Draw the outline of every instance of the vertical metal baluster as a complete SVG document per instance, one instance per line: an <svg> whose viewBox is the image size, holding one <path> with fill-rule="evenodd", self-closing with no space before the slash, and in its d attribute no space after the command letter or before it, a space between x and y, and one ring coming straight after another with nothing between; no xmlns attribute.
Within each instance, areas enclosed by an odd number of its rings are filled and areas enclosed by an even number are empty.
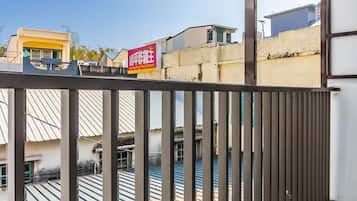
<svg viewBox="0 0 357 201"><path fill-rule="evenodd" d="M318 192L317 191L318 196L318 200L322 200L322 181L321 183L322 175L322 163L321 158L322 160L322 154L321 150L322 146L322 137L321 139L322 133L321 134L322 128L322 114L321 116L322 108L322 103L321 92L318 92L317 97L318 95L317 107L318 105L317 121L318 119L317 126L317 150L317 184L318 184L317 188Z"/></svg>
<svg viewBox="0 0 357 201"><path fill-rule="evenodd" d="M298 97L297 92L293 92L292 107L292 200L294 201L298 201Z"/></svg>
<svg viewBox="0 0 357 201"><path fill-rule="evenodd" d="M148 152L149 150L148 145L150 114L150 102L149 91L136 91L135 94L135 189L136 201L149 201L149 192L148 161Z"/></svg>
<svg viewBox="0 0 357 201"><path fill-rule="evenodd" d="M195 200L196 196L195 181L195 172L196 154L195 137L196 115L196 96L195 92L191 91L185 91L184 96L184 201L190 201Z"/></svg>
<svg viewBox="0 0 357 201"><path fill-rule="evenodd" d="M119 98L118 91L114 90L107 90L103 92L103 163L103 200L110 201L114 201L118 200L118 182L117 159L117 148L118 144L119 124Z"/></svg>
<svg viewBox="0 0 357 201"><path fill-rule="evenodd" d="M219 142L218 149L219 154L218 157L219 183L218 195L220 201L228 201L228 121L229 113L228 106L229 108L228 101L228 93L226 92L219 92L219 124L218 126L219 130L218 134L219 134L218 144Z"/></svg>
<svg viewBox="0 0 357 201"><path fill-rule="evenodd" d="M263 147L263 173L264 179L263 177L264 185L263 191L264 197L264 201L271 201L271 121L272 99L271 95L272 96L270 92L264 92L263 95L263 140L264 138Z"/></svg>
<svg viewBox="0 0 357 201"><path fill-rule="evenodd" d="M303 158L303 114L303 93L299 92L298 95L298 130L297 135L298 133L297 139L298 137L298 143L297 148L298 146L298 179L298 199L301 200L302 200L303 190L303 166L304 163Z"/></svg>
<svg viewBox="0 0 357 201"><path fill-rule="evenodd" d="M315 91L312 95L312 114L313 112L312 119L312 136L311 134L312 140L312 179L312 201L317 201L316 192L317 191L316 186L316 147L316 108L316 94Z"/></svg>
<svg viewBox="0 0 357 201"><path fill-rule="evenodd" d="M244 171L243 175L244 179L244 199L245 201L250 200L252 200L252 92L244 92L244 137L243 135L244 143L243 161L244 167Z"/></svg>
<svg viewBox="0 0 357 201"><path fill-rule="evenodd" d="M174 145L175 119L175 91L163 91L162 94L162 153L161 157L162 171L162 200L173 201L175 200L175 195L174 172Z"/></svg>
<svg viewBox="0 0 357 201"><path fill-rule="evenodd" d="M284 92L280 92L279 95L279 201L285 201L286 199L286 147L286 95Z"/></svg>
<svg viewBox="0 0 357 201"><path fill-rule="evenodd" d="M241 191L241 181L242 176L241 171L242 173L241 164L241 153L242 149L241 145L242 143L241 139L242 135L241 118L241 92L232 92L232 147L232 200L240 201L242 196Z"/></svg>
<svg viewBox="0 0 357 201"><path fill-rule="evenodd" d="M24 189L24 149L26 137L26 89L9 89L8 92L8 132L8 149L7 147L8 155L8 195L9 201L21 201L25 200Z"/></svg>
<svg viewBox="0 0 357 201"><path fill-rule="evenodd" d="M253 145L254 153L253 167L254 171L254 188L253 186L254 192L254 201L261 201L262 199L262 93L260 92L255 92L254 95L254 139L253 137L254 143L254 147Z"/></svg>
<svg viewBox="0 0 357 201"><path fill-rule="evenodd" d="M307 139L308 137L307 150L308 156L307 161L308 165L307 174L308 179L307 184L307 200L312 200L312 193L313 195L312 188L312 182L313 180L312 175L313 177L312 170L313 172L312 165L313 161L312 154L312 150L313 144L312 140L313 132L313 111L312 98L312 94L310 91L308 94L308 133Z"/></svg>
<svg viewBox="0 0 357 201"><path fill-rule="evenodd" d="M331 121L330 123L331 117L331 96L330 91L327 95L327 130L326 134L327 140L327 168L328 166L327 173L327 178L326 176L327 182L327 199L329 199L330 193L329 195L330 185L330 153L331 149L330 145L331 137Z"/></svg>
<svg viewBox="0 0 357 201"><path fill-rule="evenodd" d="M77 147L77 143L79 131L79 97L78 90L72 89L67 90L63 90L61 93L61 158L61 200L63 201L74 200L72 201L78 200L78 192L77 169L77 156L78 152Z"/></svg>
<svg viewBox="0 0 357 201"><path fill-rule="evenodd" d="M212 201L214 196L213 191L213 183L214 179L213 170L213 160L214 126L214 99L213 92L203 92L203 137L202 141L203 147L203 156L202 160L203 176L203 201Z"/></svg>
<svg viewBox="0 0 357 201"><path fill-rule="evenodd" d="M308 138L308 126L309 122L308 117L308 92L305 92L303 95L303 162L304 160L303 169L303 191L302 200L308 200L308 170L308 146L309 141Z"/></svg>
<svg viewBox="0 0 357 201"><path fill-rule="evenodd" d="M291 200L292 198L292 93L288 92L286 96L286 200Z"/></svg>
<svg viewBox="0 0 357 201"><path fill-rule="evenodd" d="M271 199L272 201L280 199L279 198L279 97L277 92L273 92L272 95L272 107L271 134L271 185Z"/></svg>
<svg viewBox="0 0 357 201"><path fill-rule="evenodd" d="M329 198L329 189L327 188L329 179L330 179L328 175L328 168L330 164L328 162L328 155L327 151L328 147L328 138L327 134L328 132L327 127L329 119L328 120L327 107L328 107L327 102L327 93L329 92L324 92L323 97L323 140L323 154L324 160L323 167L324 165L323 172L323 198L324 200L328 200Z"/></svg>

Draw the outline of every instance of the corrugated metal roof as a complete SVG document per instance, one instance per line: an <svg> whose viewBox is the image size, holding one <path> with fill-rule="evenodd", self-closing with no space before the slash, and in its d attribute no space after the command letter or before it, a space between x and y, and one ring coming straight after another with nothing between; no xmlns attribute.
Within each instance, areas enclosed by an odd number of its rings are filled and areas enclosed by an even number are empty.
<svg viewBox="0 0 357 201"><path fill-rule="evenodd" d="M60 139L60 106L60 90L27 90L27 141L33 142L37 142ZM102 91L81 91L79 93L79 133L80 137L86 137L102 135ZM129 133L135 131L135 95L133 91L120 91L119 108L119 133ZM7 121L8 117L8 93L6 89L0 89L0 144L6 144L8 140L8 125ZM150 129L156 129L161 128L161 92L151 92L150 101L150 109L151 113L150 120ZM183 105L182 92L178 92L176 100L176 127L183 127ZM201 109L202 103L200 102L201 98L197 98L198 104L197 123L201 124L202 120ZM201 97L200 93L197 97Z"/></svg>
<svg viewBox="0 0 357 201"><path fill-rule="evenodd" d="M59 180L44 183L32 184L26 185L26 196L28 201L37 200L35 201L50 200L60 200L60 193L61 185ZM79 184L79 200L91 201L93 200L97 201L102 200L102 175L98 174L96 175L84 176L78 178ZM133 172L119 171L118 185L120 201L135 201L135 173ZM149 171L150 179L150 200L161 200L161 189L162 179L160 166L156 167L151 167ZM183 200L184 194L184 168L182 163L177 163L175 166L175 178L176 200ZM201 161L196 161L196 184L197 200L202 200L202 165ZM218 200L218 168L217 159L214 162L214 188L215 200ZM231 162L229 159L229 173L228 177L230 193L231 194L231 182L232 177L231 166ZM0 198L6 199L6 192L0 192Z"/></svg>
<svg viewBox="0 0 357 201"><path fill-rule="evenodd" d="M60 90L27 90L27 141L36 142L60 139L60 112L61 108L60 101ZM79 133L80 137L85 137L101 135L102 133L102 93L99 91L79 91ZM135 104L134 106L135 100L134 93L129 91L120 91L120 116L119 129L120 133L129 132L133 132L135 127ZM6 89L0 89L0 144L6 144L8 140L8 127L7 123L8 115L8 106L7 101L8 93Z"/></svg>

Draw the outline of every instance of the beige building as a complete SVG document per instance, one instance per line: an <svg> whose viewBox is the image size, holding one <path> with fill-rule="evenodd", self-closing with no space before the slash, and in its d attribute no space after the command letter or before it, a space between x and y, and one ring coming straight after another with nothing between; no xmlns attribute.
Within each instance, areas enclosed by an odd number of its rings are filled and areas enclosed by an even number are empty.
<svg viewBox="0 0 357 201"><path fill-rule="evenodd" d="M60 59L67 62L70 60L70 42L71 38L70 33L35 29L27 28L19 28L16 34L11 36L9 40L7 48L6 57L0 58L0 62L15 63L22 63L22 58L27 56L33 59L49 58L54 59Z"/></svg>
<svg viewBox="0 0 357 201"><path fill-rule="evenodd" d="M164 52L169 52L191 48L196 48L205 47L210 45L221 44L227 44L232 43L232 35L236 30L236 28L219 25L213 25L206 25L189 27L182 31L171 37L167 38L166 43L166 48Z"/></svg>
<svg viewBox="0 0 357 201"><path fill-rule="evenodd" d="M127 68L128 64L127 59L128 61L128 51L125 49L121 49L120 51L116 52L117 51L111 52L106 52L99 58L98 63L99 66L118 67L122 67Z"/></svg>
<svg viewBox="0 0 357 201"><path fill-rule="evenodd" d="M287 86L316 87L320 86L320 26L314 26L314 27L281 33L278 37L269 38L258 40L257 49L257 85ZM138 74L138 78L146 79L178 80L243 84L244 82L244 44L238 43L236 44L224 44L211 47L205 47L189 48L168 53L163 55L163 67L158 71Z"/></svg>

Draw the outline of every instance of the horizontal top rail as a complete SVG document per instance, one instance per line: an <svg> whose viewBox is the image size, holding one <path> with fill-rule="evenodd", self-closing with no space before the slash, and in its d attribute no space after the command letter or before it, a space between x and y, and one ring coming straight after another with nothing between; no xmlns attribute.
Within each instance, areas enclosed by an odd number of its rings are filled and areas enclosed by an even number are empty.
<svg viewBox="0 0 357 201"><path fill-rule="evenodd" d="M74 76L42 75L35 75L15 73L0 73L0 88L15 88L38 89L68 89L91 90L149 90L156 91L154 90L167 91L258 91L271 92L275 91L284 92L294 91L301 92L328 92L336 89L324 88L314 88L292 87L281 87L259 86L240 85L230 84L204 83L176 81L150 80L132 79L134 78L98 77Z"/></svg>

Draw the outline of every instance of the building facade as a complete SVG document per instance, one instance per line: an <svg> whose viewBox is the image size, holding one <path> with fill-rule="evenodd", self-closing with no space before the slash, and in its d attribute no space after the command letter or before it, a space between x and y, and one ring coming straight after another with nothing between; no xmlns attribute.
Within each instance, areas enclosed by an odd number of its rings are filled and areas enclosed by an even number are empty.
<svg viewBox="0 0 357 201"><path fill-rule="evenodd" d="M320 16L319 12L320 8L320 4L314 5L315 4L311 4L304 6L284 11L265 16L265 18L270 19L271 23L271 36L274 37L278 35L280 33L285 32L290 30L294 30L308 27L315 23L315 22L319 20Z"/></svg>
<svg viewBox="0 0 357 201"><path fill-rule="evenodd" d="M127 59L128 61L128 51L125 49L121 49L120 51L116 52L117 51L110 52L106 52L103 54L101 56L98 61L98 65L101 66L116 67L120 67L127 68L128 66Z"/></svg>
<svg viewBox="0 0 357 201"><path fill-rule="evenodd" d="M258 40L257 49L257 84L268 86L290 86L313 87L320 87L320 26L313 27L281 33L280 36ZM202 82L213 82L239 84L244 84L244 44L239 43L235 44L228 44L219 46L199 48L191 48L164 54L162 59L163 67L153 72L139 73L137 78L146 79L173 80L178 80Z"/></svg>
<svg viewBox="0 0 357 201"><path fill-rule="evenodd" d="M196 26L187 28L179 33L167 39L166 52L171 52L191 48L195 48L204 47L208 45L225 44L232 43L232 34L236 32L236 28L219 25L203 25L201 26Z"/></svg>
<svg viewBox="0 0 357 201"><path fill-rule="evenodd" d="M70 61L70 44L71 38L70 33L62 32L58 32L43 30L27 28L19 28L16 34L11 36L9 40L7 49L6 53L6 57L0 60L11 63L22 63L22 57L29 57L34 60L38 60L43 58L54 59L59 59L66 62Z"/></svg>

